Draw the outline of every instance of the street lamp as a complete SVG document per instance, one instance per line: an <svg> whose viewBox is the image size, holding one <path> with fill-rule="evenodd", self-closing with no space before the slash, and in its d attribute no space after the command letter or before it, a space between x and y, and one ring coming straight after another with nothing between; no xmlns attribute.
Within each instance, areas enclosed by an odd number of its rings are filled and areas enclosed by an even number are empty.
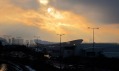
<svg viewBox="0 0 119 71"><path fill-rule="evenodd" d="M92 29L93 31L93 53L94 51L94 45L95 47L94 43L95 43L94 39L94 35L95 29L99 29L100 28L96 28L92 27L94 28L88 27L88 29Z"/></svg>
<svg viewBox="0 0 119 71"><path fill-rule="evenodd" d="M59 35L60 39L60 58L62 54L61 46L63 46L61 44L62 40L61 42L62 38L61 37L65 34L56 34ZM60 60L60 70L61 68L61 64L62 60L61 62L62 57Z"/></svg>

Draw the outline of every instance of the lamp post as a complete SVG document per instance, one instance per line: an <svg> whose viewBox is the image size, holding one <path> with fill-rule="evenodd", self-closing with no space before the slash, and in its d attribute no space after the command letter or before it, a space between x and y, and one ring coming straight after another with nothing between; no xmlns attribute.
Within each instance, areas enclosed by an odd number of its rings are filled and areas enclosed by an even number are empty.
<svg viewBox="0 0 119 71"><path fill-rule="evenodd" d="M65 34L56 34L59 35L60 39L60 58L62 54L62 50L61 48L62 44L61 46L62 39L62 36ZM62 66L61 65L62 59L61 61L62 57L60 60L60 70Z"/></svg>
<svg viewBox="0 0 119 71"><path fill-rule="evenodd" d="M95 32L95 29L99 29L100 28L88 27L88 29L92 29L93 31L93 50L92 51L94 52L95 43L94 39L95 35L94 36Z"/></svg>

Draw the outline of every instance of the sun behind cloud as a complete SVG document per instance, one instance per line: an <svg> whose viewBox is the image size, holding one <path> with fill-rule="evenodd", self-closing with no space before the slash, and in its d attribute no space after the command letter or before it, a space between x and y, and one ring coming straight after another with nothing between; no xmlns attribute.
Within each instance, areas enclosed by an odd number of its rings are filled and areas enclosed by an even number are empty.
<svg viewBox="0 0 119 71"><path fill-rule="evenodd" d="M46 33L54 35L55 34L66 34L69 36L65 37L70 39L76 39L81 38L87 41L91 39L92 39L92 31L87 28L88 27L95 27L99 26L104 27L104 25L91 23L88 17L84 16L81 14L77 14L74 12L66 10L63 10L55 7L49 4L49 2L52 0L46 0L46 3L44 0L40 1L42 0L37 1L39 5L38 9L31 9L33 8L26 9L22 7L20 6L22 5L17 5L10 2L10 0L3 0L5 1L0 1L1 5L0 3L1 10L0 8L0 32L3 33L7 31L5 30L9 30L12 28L8 26L14 26L16 24L18 24L25 25L24 29L27 26L33 27L38 29L38 31L48 32ZM116 30L115 27L115 26L117 27L118 25L113 25L109 26L105 25L108 26L102 29L96 30L96 34L95 37L98 37L96 41L104 41L106 38L106 41L113 41L110 39L114 39L115 38L116 42L117 41L119 40L115 37L119 36L118 31L119 31L118 27ZM25 2L26 4L28 0L26 0ZM106 34L110 35L108 36L108 38ZM19 27L20 26L15 26L17 27ZM22 28L18 29L21 30ZM35 33L33 32L32 32L33 34ZM44 36L46 34L45 32ZM6 27L7 24L7 29ZM28 31L27 29L26 31ZM114 38L112 38L113 36ZM26 5L25 6L26 8ZM72 37L69 37L70 36Z"/></svg>
<svg viewBox="0 0 119 71"><path fill-rule="evenodd" d="M6 3L3 9L3 11L6 11L0 14L5 17L2 18L2 16L0 21L2 22L5 21L3 22L7 22L11 23L9 22L20 23L25 24L30 26L34 26L44 30L56 33L70 33L68 32L72 33L75 30L83 30L81 29L87 27L88 23L86 18L80 15L77 15L71 12L67 11L60 10L48 5L44 7L44 6L39 7L39 8L38 12L36 9L36 11L31 9L29 10L25 10L20 7L12 5L13 4L7 3ZM40 3L44 4L48 4L49 0L39 0L40 2ZM9 9L8 11L7 4L9 8Z"/></svg>
<svg viewBox="0 0 119 71"><path fill-rule="evenodd" d="M64 16L58 11L57 11L53 8L49 7L51 8L48 8L48 13L53 17L57 19L63 19Z"/></svg>
<svg viewBox="0 0 119 71"><path fill-rule="evenodd" d="M49 0L39 0L40 4L47 5L49 2Z"/></svg>

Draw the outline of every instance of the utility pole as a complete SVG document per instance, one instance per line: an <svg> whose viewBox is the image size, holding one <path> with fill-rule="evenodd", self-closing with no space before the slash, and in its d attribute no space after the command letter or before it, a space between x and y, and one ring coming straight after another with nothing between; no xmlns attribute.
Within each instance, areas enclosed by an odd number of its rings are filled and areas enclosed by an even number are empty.
<svg viewBox="0 0 119 71"><path fill-rule="evenodd" d="M88 27L88 29L92 29L93 33L92 36L93 34L93 47L92 51L94 52L95 43L94 38L95 40L95 30L100 28L96 28L92 27L94 28Z"/></svg>
<svg viewBox="0 0 119 71"><path fill-rule="evenodd" d="M61 64L62 60L62 48L61 50L62 44L61 45L62 40L62 36L65 34L56 34L59 35L60 39L60 70L62 66Z"/></svg>

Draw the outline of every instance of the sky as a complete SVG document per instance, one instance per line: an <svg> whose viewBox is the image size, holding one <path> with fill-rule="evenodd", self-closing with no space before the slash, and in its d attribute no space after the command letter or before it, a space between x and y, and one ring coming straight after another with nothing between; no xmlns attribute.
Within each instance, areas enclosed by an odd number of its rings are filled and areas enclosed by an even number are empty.
<svg viewBox="0 0 119 71"><path fill-rule="evenodd" d="M88 29L88 27L94 28L98 28L100 29L95 29L94 36L95 34L95 42L108 42L119 43L119 18L119 1L117 0L0 0L0 36L2 37L5 35L7 35L11 37L21 37L27 39L33 39L39 37L39 39L54 42L58 42L59 40L59 36L56 34L66 34L62 36L62 41L69 41L77 39L81 39L85 40L82 42L92 42L92 36L93 38L92 32L93 34L92 29Z"/></svg>

